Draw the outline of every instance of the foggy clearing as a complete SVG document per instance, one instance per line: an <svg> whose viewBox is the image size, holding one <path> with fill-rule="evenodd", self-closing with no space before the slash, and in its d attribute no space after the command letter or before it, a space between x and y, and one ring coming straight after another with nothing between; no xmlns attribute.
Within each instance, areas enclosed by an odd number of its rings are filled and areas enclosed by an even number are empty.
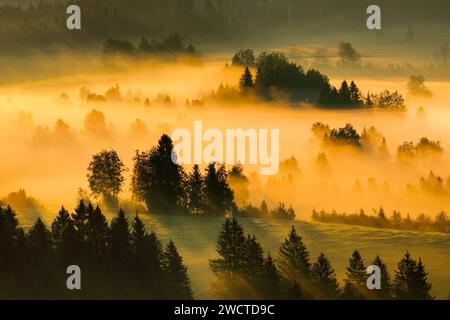
<svg viewBox="0 0 450 320"><path fill-rule="evenodd" d="M290 183L282 186L276 182L293 173L281 170L277 177L258 177L258 166L244 166L245 174L250 177L250 202L257 206L264 198L272 207L279 202L293 205L299 218L308 219L313 209L335 210L339 212L355 212L362 208L369 212L382 206L389 214L393 209L414 216L422 212L433 216L442 211L449 211L450 199L421 191L419 187L420 177L427 177L431 170L445 181L450 175L449 151L450 147L450 128L445 121L450 115L450 81L427 81L427 87L434 93L431 99L414 99L406 95L406 78L375 80L360 78L354 79L363 94L385 90L399 91L407 97L408 111L396 113L371 110L328 110L305 105L293 107L287 103L261 103L253 101L207 101L198 105L185 103L206 96L221 85L236 86L242 70L234 67L225 67L225 61L212 58L208 61L144 62L115 61L109 66L89 57L80 61L80 68L73 76L67 75L32 81L7 84L0 88L1 146L8 154L0 160L0 170L3 180L0 190L2 196L22 188L31 196L37 198L45 208L44 218L49 221L62 204L69 208L75 206L78 188L87 190L86 171L91 155L104 149L115 149L130 170L135 150L150 150L162 133L171 134L174 129L181 128L192 130L195 120L202 120L205 127L223 130L230 128L280 129L280 161L296 157L299 169ZM378 159L368 152L325 146L315 137L311 129L314 122L322 122L333 128L343 127L350 122L359 133L373 126L385 139L389 154L383 159ZM440 141L444 151L442 155L413 160L406 164L397 160L397 147L405 141L417 142L423 137ZM115 85L119 85L119 95L115 101L99 102L82 99L79 92L84 86L89 92L101 95ZM318 169L317 159L320 152L326 155L327 170ZM129 172L127 172L126 187L120 198L132 198L129 189ZM101 112L105 119L86 118L93 110ZM84 73L83 69L87 65L96 65L95 72ZM332 77L331 83L336 86L345 79ZM408 185L418 190L412 197ZM77 61L72 58L70 65L77 66ZM425 111L418 113L420 106Z"/></svg>

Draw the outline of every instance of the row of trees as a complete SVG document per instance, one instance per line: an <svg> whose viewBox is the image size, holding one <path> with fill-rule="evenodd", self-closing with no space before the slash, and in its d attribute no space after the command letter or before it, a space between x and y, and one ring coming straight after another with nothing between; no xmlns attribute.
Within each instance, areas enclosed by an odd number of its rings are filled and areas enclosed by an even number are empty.
<svg viewBox="0 0 450 320"><path fill-rule="evenodd" d="M270 212L264 201L260 209L252 206L249 202L248 180L243 173L242 165L234 165L228 172L224 164L210 163L202 174L199 165L194 165L190 172L186 172L184 168L173 161L173 143L169 135L162 135L157 146L148 151L137 151L134 158L134 164L132 172L131 187L135 200L144 203L150 212L160 214L184 214L198 216L224 216L228 214L251 217L270 217L278 219L295 219L295 212L292 207L286 208L283 203ZM112 150L105 150L93 156L88 168L88 179L90 190L95 197L100 198L110 211L119 210L118 195L123 188L125 168L116 151Z"/></svg>
<svg viewBox="0 0 450 320"><path fill-rule="evenodd" d="M365 226L377 228L388 228L404 230L422 231L439 232L450 233L450 220L447 214L444 212L439 213L434 220L423 214L418 215L416 219L412 219L409 214L403 217L401 213L394 210L390 218L386 216L385 209L381 208L373 215L368 215L362 208L359 212L352 214L338 214L335 210L329 213L323 210L319 211L313 210L311 218L314 221L329 223L334 223Z"/></svg>
<svg viewBox="0 0 450 320"><path fill-rule="evenodd" d="M252 50L247 49L237 52L233 58L233 65L246 66L239 82L239 86L242 93L247 94L251 93L260 98L269 99L278 98L282 98L297 102L302 101L308 103L315 103L324 106L339 108L371 108L375 107L392 110L406 110L404 98L397 92L384 91L379 94L372 94L368 93L366 98L363 97L360 90L354 82L343 81L339 89L331 85L328 77L316 70L310 69L305 72L302 67L291 62L287 58L283 53L277 52L263 52L256 59ZM256 75L254 78L250 70L250 66L256 68Z"/></svg>
<svg viewBox="0 0 450 320"><path fill-rule="evenodd" d="M371 264L379 267L381 272L381 290L368 290L367 285L368 274L365 263L360 253L356 249L349 260L343 287L340 286L331 263L325 254L321 253L314 262L311 262L309 253L301 237L293 227L279 248L278 257L274 259L269 252L266 256L262 246L254 235L245 235L243 228L235 218L225 220L218 238L217 247L218 258L210 260L210 268L217 277L212 285L213 291L218 298L233 299L433 299L430 294L431 286L427 279L427 274L422 260L413 260L408 251L398 264L393 279L391 277L384 262L379 256L375 257Z"/></svg>
<svg viewBox="0 0 450 320"><path fill-rule="evenodd" d="M142 152L137 151L134 160L134 165L132 179L132 190L136 199L145 203L148 209L153 213L203 215L223 216L237 209L234 200L234 194L228 183L228 173L224 165L213 163L209 164L204 175L201 172L199 166L195 165L190 173L186 173L182 167L172 160L173 142L169 136L163 135L160 139L157 146L151 150Z"/></svg>
<svg viewBox="0 0 450 320"><path fill-rule="evenodd" d="M270 211L266 202L262 200L260 207L255 207L250 203L241 208L234 214L235 216L251 218L270 218L284 220L295 220L296 216L295 210L291 207L286 207L284 203L279 203L277 207Z"/></svg>
<svg viewBox="0 0 450 320"><path fill-rule="evenodd" d="M361 16L366 11L368 3L352 0L344 5L340 0L317 1L285 0L236 1L192 0L181 1L175 0L138 0L132 1L84 0L55 0L53 1L41 1L28 6L20 6L23 1L8 1L15 5L2 4L0 8L0 40L4 45L3 50L12 49L19 45L36 49L36 45L92 45L112 34L135 38L144 30L154 37L173 30L180 30L196 38L217 42L236 39L236 37L246 37L253 38L272 33L276 30L285 33L287 28L299 32L299 28L322 29L326 34L330 27L351 31L362 27ZM448 22L448 17L444 14L449 11L449 3L444 0L434 0L432 5L418 2L411 7L409 0L383 2L383 25L402 24L422 19L425 11L430 20ZM66 9L69 4L79 5L82 11L82 29L73 32L64 27L67 18ZM405 11L405 6L411 10Z"/></svg>
<svg viewBox="0 0 450 320"><path fill-rule="evenodd" d="M192 293L186 267L173 241L169 241L165 248L154 232L147 232L142 220L136 215L130 224L124 212L120 210L109 225L99 206L95 208L90 204L81 201L72 215L63 207L54 219L49 230L40 218L26 233L20 226L12 207L0 208L0 289L0 298L39 299L62 298L119 299L192 299ZM81 269L81 290L70 291L66 286L66 268L70 265L78 265Z"/></svg>
<svg viewBox="0 0 450 320"><path fill-rule="evenodd" d="M119 54L132 55L136 54L140 55L173 54L188 54L192 55L196 53L195 47L190 43L186 46L180 37L177 33L173 33L159 39L151 39L150 41L144 37L141 40L137 48L133 45L133 43L127 40L108 38L103 45L103 52L106 54Z"/></svg>

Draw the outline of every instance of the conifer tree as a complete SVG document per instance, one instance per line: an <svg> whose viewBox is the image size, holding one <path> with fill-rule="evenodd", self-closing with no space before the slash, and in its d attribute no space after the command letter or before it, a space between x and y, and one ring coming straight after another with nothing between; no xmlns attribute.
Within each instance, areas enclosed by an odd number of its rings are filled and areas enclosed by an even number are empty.
<svg viewBox="0 0 450 320"><path fill-rule="evenodd" d="M17 244L18 238L19 228L18 230L19 221L17 220L15 211L9 206L5 208L0 207L0 252L2 256L2 263L0 263L0 270L4 270L7 271L11 265L12 260L15 252L15 248Z"/></svg>
<svg viewBox="0 0 450 320"><path fill-rule="evenodd" d="M182 257L179 254L175 246L174 242L170 240L163 254L163 267L166 275L167 285L169 293L171 299L192 299L193 295L192 290L190 284L190 280L187 273L187 267L183 263Z"/></svg>
<svg viewBox="0 0 450 320"><path fill-rule="evenodd" d="M244 248L246 239L242 227L238 222L236 218L227 218L222 226L216 247L216 250L220 257L219 259L210 260L210 267L213 272L218 275L228 275L232 276L241 272L243 265L243 260Z"/></svg>
<svg viewBox="0 0 450 320"><path fill-rule="evenodd" d="M51 234L43 222L40 218L38 218L32 228L29 230L27 240L28 247L30 254L31 261L37 265L43 267L47 266L51 263L52 253L52 241Z"/></svg>
<svg viewBox="0 0 450 320"><path fill-rule="evenodd" d="M382 299L384 300L393 298L392 297L392 285L391 278L387 269L386 265L380 257L381 256L377 255L371 264L379 267L381 272L381 289L379 290L373 290L373 292L378 299Z"/></svg>
<svg viewBox="0 0 450 320"><path fill-rule="evenodd" d="M423 300L430 300L434 298L430 295L430 291L432 287L431 283L429 283L427 278L428 274L426 271L421 258L419 258L415 272L413 292L414 299Z"/></svg>
<svg viewBox="0 0 450 320"><path fill-rule="evenodd" d="M427 279L427 273L426 273L421 259L419 259L419 263L410 257L409 251L406 254L398 264L397 269L395 273L394 284L393 284L395 296L398 299L414 300L416 299L423 300L432 299L430 294L431 286Z"/></svg>
<svg viewBox="0 0 450 320"><path fill-rule="evenodd" d="M366 297L367 289L367 277L366 268L363 260L359 252L360 251L355 250L349 260L349 264L347 268L346 274L347 278L345 280L344 292L343 294L345 298L350 299L363 299Z"/></svg>
<svg viewBox="0 0 450 320"><path fill-rule="evenodd" d="M199 166L195 164L192 171L188 176L187 183L187 209L189 214L198 216L205 214L206 205L205 184L205 180L200 171Z"/></svg>
<svg viewBox="0 0 450 320"><path fill-rule="evenodd" d="M184 172L182 167L176 163L176 155L173 151L174 147L171 138L165 134L159 139L157 147L147 152L137 152L134 161L134 166L132 180L132 190L135 197L145 203L148 209L155 213L162 214L178 214L183 212L183 180Z"/></svg>
<svg viewBox="0 0 450 320"><path fill-rule="evenodd" d="M123 210L119 210L118 215L111 220L110 233L110 251L113 262L119 268L126 268L128 264L129 258L131 255L130 234L128 221Z"/></svg>
<svg viewBox="0 0 450 320"><path fill-rule="evenodd" d="M99 262L99 263L107 257L108 253L107 251L109 238L109 227L106 218L103 214L98 206L95 209L89 204L87 209L88 217L86 227L86 240L89 256L90 263L94 263Z"/></svg>
<svg viewBox="0 0 450 320"><path fill-rule="evenodd" d="M282 244L279 250L279 257L277 261L279 271L282 276L291 283L298 283L304 287L310 279L310 268L311 266L308 251L300 235L298 235L294 226L293 225L289 234Z"/></svg>
<svg viewBox="0 0 450 320"><path fill-rule="evenodd" d="M254 84L253 77L248 67L246 65L244 72L241 77L239 82L239 86L242 91L247 90L250 88L254 87Z"/></svg>
<svg viewBox="0 0 450 320"><path fill-rule="evenodd" d="M76 233L74 222L71 217L68 211L63 207L62 207L58 214L58 216L54 218L53 222L51 226L51 231L57 257L64 264L70 263L71 260L78 260L78 261L72 261L72 265L74 262L81 263L78 259L78 252Z"/></svg>
<svg viewBox="0 0 450 320"><path fill-rule="evenodd" d="M258 281L263 273L264 263L264 254L263 249L260 243L256 239L255 235L252 236L248 235L244 243L243 251L242 264L242 273L251 281Z"/></svg>
<svg viewBox="0 0 450 320"><path fill-rule="evenodd" d="M321 253L313 264L311 268L312 273L312 277L315 284L320 291L320 297L317 298L326 299L335 299L339 297L340 291L338 283L336 277L335 272L325 254Z"/></svg>
<svg viewBox="0 0 450 320"><path fill-rule="evenodd" d="M278 271L272 257L269 252L267 257L264 262L264 267L262 293L263 291L265 299L281 299L281 292L280 279Z"/></svg>
<svg viewBox="0 0 450 320"><path fill-rule="evenodd" d="M222 216L232 211L234 207L234 196L233 192L229 186L227 178L227 174L225 166L221 165L217 170L215 162L208 165L206 172L205 185L205 192L207 204L207 213L211 215Z"/></svg>

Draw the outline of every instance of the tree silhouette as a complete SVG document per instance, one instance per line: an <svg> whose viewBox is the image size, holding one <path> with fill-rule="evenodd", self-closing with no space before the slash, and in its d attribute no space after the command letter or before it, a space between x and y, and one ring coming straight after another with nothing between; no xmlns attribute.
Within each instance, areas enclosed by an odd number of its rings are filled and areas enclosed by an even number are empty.
<svg viewBox="0 0 450 320"><path fill-rule="evenodd" d="M363 260L359 252L360 251L355 250L349 260L349 264L347 268L346 274L347 278L343 281L345 282L343 296L347 299L365 299L367 292L367 277L366 268Z"/></svg>
<svg viewBox="0 0 450 320"><path fill-rule="evenodd" d="M90 189L95 196L101 196L104 202L110 211L118 210L118 195L120 192L124 183L123 173L125 168L116 151L107 151L105 150L95 155L94 154L88 168L88 180Z"/></svg>
<svg viewBox="0 0 450 320"><path fill-rule="evenodd" d="M187 274L187 269L183 262L183 261L176 248L174 243L171 239L164 250L163 257L163 268L166 274L166 286L168 287L170 295L173 299L192 299L193 297L192 290L190 286L190 282L189 278Z"/></svg>
<svg viewBox="0 0 450 320"><path fill-rule="evenodd" d="M242 91L248 90L250 88L254 87L253 77L248 67L245 67L244 73L242 75L239 82L239 86Z"/></svg>
<svg viewBox="0 0 450 320"><path fill-rule="evenodd" d="M256 63L256 59L253 50L249 49L244 49L246 50L240 50L236 52L232 59L232 64L236 66L240 66L251 67L255 65Z"/></svg>
<svg viewBox="0 0 450 320"><path fill-rule="evenodd" d="M246 239L244 235L243 229L236 218L227 218L222 226L216 247L217 254L222 258L210 260L210 267L213 272L219 275L223 275L224 274L232 276L241 272L243 267L243 261L242 257L244 253L245 243Z"/></svg>
<svg viewBox="0 0 450 320"><path fill-rule="evenodd" d="M431 285L427 280L427 274L421 260L418 262L411 258L411 257L408 251L398 264L397 269L395 272L394 284L393 284L395 296L397 299L418 300L428 300L433 298L430 294Z"/></svg>
<svg viewBox="0 0 450 320"><path fill-rule="evenodd" d="M201 173L198 165L194 165L192 172L188 175L187 180L186 186L187 200L187 210L190 215L200 216L205 214L206 205L205 184L205 179Z"/></svg>
<svg viewBox="0 0 450 320"><path fill-rule="evenodd" d="M125 269L129 269L128 265L131 254L130 234L128 221L123 210L119 210L117 216L113 218L111 222L110 229L110 242L109 244L111 257L113 261L116 268L120 270Z"/></svg>
<svg viewBox="0 0 450 320"><path fill-rule="evenodd" d="M274 261L272 257L269 252L268 257L264 260L263 273L263 280L264 278L263 285L261 291L262 291L266 299L281 299L281 286L280 277Z"/></svg>
<svg viewBox="0 0 450 320"><path fill-rule="evenodd" d="M392 297L392 284L390 276L388 272L386 264L382 260L379 255L377 255L371 264L379 267L381 272L381 289L379 290L374 290L372 291L376 298L385 300L393 298Z"/></svg>
<svg viewBox="0 0 450 320"><path fill-rule="evenodd" d="M318 298L325 299L336 299L340 296L340 291L338 283L336 277L335 272L325 254L321 253L313 264L311 268L312 277L315 285L316 285L320 295Z"/></svg>
<svg viewBox="0 0 450 320"><path fill-rule="evenodd" d="M137 199L144 201L148 209L154 213L163 214L177 214L182 213L183 186L182 182L184 173L182 167L174 162L176 159L175 154L172 153L173 149L173 143L169 135L163 134L159 140L157 147L148 152L137 152L135 159L132 182L132 190Z"/></svg>
<svg viewBox="0 0 450 320"><path fill-rule="evenodd" d="M81 257L77 257L78 244L75 226L75 224L68 211L63 207L62 207L58 214L54 219L51 226L51 232L56 252L56 256L63 265L68 265L76 263L81 264L81 261L77 260Z"/></svg>
<svg viewBox="0 0 450 320"><path fill-rule="evenodd" d="M205 192L207 204L207 214L212 215L219 216L223 216L233 210L235 205L234 202L234 196L233 192L229 186L228 181L228 176L224 165L221 165L217 170L215 162L208 165L206 170L205 187Z"/></svg>
<svg viewBox="0 0 450 320"><path fill-rule="evenodd" d="M300 291L307 290L311 277L310 268L311 266L308 251L300 235L298 235L294 226L292 226L291 230L287 237L282 244L279 250L279 256L277 262L278 268L282 277L292 284L298 283Z"/></svg>

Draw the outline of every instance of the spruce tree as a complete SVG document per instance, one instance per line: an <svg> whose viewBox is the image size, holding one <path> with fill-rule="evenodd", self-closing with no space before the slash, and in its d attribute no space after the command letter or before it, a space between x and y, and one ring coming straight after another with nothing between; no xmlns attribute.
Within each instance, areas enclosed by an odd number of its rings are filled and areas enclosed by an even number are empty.
<svg viewBox="0 0 450 320"><path fill-rule="evenodd" d="M278 271L272 257L269 252L267 257L264 262L263 284L261 290L264 294L264 298L269 299L281 299L281 290L280 279Z"/></svg>
<svg viewBox="0 0 450 320"><path fill-rule="evenodd" d="M106 218L103 214L98 206L94 210L91 205L88 205L87 211L88 217L86 227L86 242L88 251L89 263L92 264L104 262L104 260L108 255L108 250L107 252L109 237L109 227Z"/></svg>
<svg viewBox="0 0 450 320"><path fill-rule="evenodd" d="M242 226L238 222L236 218L227 218L222 226L222 229L220 233L216 247L216 250L220 257L219 259L210 260L210 269L217 275L227 275L232 276L241 272L243 268L243 258L246 238L245 238Z"/></svg>
<svg viewBox="0 0 450 320"><path fill-rule="evenodd" d="M81 265L78 254L78 245L76 235L75 225L68 211L63 207L62 207L58 214L58 216L54 218L53 222L51 226L51 231L57 257L64 264L72 263L73 264L76 262Z"/></svg>
<svg viewBox="0 0 450 320"><path fill-rule="evenodd" d="M321 253L313 264L311 268L312 276L313 280L319 291L320 296L317 298L326 299L335 299L339 297L340 291L338 283L336 277L335 272L330 263L327 257L322 253Z"/></svg>
<svg viewBox="0 0 450 320"><path fill-rule="evenodd" d="M4 270L6 272L10 269L12 261L15 251L15 247L17 243L19 228L18 230L19 221L17 220L15 211L9 206L5 208L0 207L0 251L2 263L0 263L0 270Z"/></svg>
<svg viewBox="0 0 450 320"><path fill-rule="evenodd" d="M258 281L263 273L264 263L264 254L263 249L260 243L256 239L255 235L252 236L248 235L244 243L243 251L242 264L242 273L251 281Z"/></svg>
<svg viewBox="0 0 450 320"><path fill-rule="evenodd" d="M248 67L246 65L244 72L241 77L239 82L239 86L242 91L247 90L250 88L254 87L254 84L253 77Z"/></svg>
<svg viewBox="0 0 450 320"><path fill-rule="evenodd" d="M52 239L51 234L43 222L40 218L38 218L32 228L28 231L27 242L29 251L31 256L31 260L35 265L43 267L47 266L51 263L52 253Z"/></svg>
<svg viewBox="0 0 450 320"><path fill-rule="evenodd" d="M409 252L406 252L404 256L400 261L397 266L395 273L394 284L393 283L395 295L397 299L411 299L411 288L413 287L414 275L415 270L417 265L416 261L411 258Z"/></svg>
<svg viewBox="0 0 450 320"><path fill-rule="evenodd" d="M289 234L282 244L279 250L279 257L277 261L278 267L282 276L291 283L298 283L304 287L310 279L310 268L311 266L307 249L300 235L298 235L294 226L293 225Z"/></svg>
<svg viewBox="0 0 450 320"><path fill-rule="evenodd" d="M381 289L379 290L373 290L374 295L375 293L376 298L385 300L387 299L391 299L392 297L392 284L390 276L386 265L380 257L381 256L377 255L371 264L379 267L381 272Z"/></svg>
<svg viewBox="0 0 450 320"><path fill-rule="evenodd" d="M366 268L364 264L364 261L360 255L359 251L355 250L349 260L349 264L347 268L346 275L344 290L344 297L348 299L365 299L367 292L367 277Z"/></svg>
<svg viewBox="0 0 450 320"><path fill-rule="evenodd" d="M427 279L427 274L421 259L418 262L411 258L409 252L406 252L406 254L398 264L394 280L394 291L396 299L409 300L428 300L433 298L430 294L431 286Z"/></svg>
<svg viewBox="0 0 450 320"><path fill-rule="evenodd" d="M193 295L192 290L190 284L190 280L187 273L187 267L183 263L182 257L179 254L175 246L174 242L170 240L163 254L163 266L166 277L168 290L170 299L192 299Z"/></svg>
<svg viewBox="0 0 450 320"><path fill-rule="evenodd" d="M128 221L123 210L119 210L117 216L113 218L111 222L110 231L110 251L111 257L113 261L117 268L122 269L120 268L127 269L129 259L131 255L130 234Z"/></svg>
<svg viewBox="0 0 450 320"><path fill-rule="evenodd" d="M188 176L186 187L187 187L187 210L190 215L200 216L205 214L206 206L205 184L205 180L200 171L199 166L195 164L192 171Z"/></svg>
<svg viewBox="0 0 450 320"><path fill-rule="evenodd" d="M217 170L215 162L208 165L206 170L205 187L205 193L207 204L207 214L212 215L219 216L223 216L232 211L234 207L234 196L233 192L229 186L227 173L225 168L222 164Z"/></svg>
<svg viewBox="0 0 450 320"><path fill-rule="evenodd" d="M433 299L433 298L430 293L431 287L433 286L429 283L427 278L428 274L426 271L421 258L419 258L415 272L414 280L413 293L414 299L421 300L429 300Z"/></svg>
<svg viewBox="0 0 450 320"><path fill-rule="evenodd" d="M183 212L183 180L184 172L182 167L176 163L176 155L173 151L174 147L171 138L165 134L159 139L157 147L147 152L137 152L134 161L134 166L132 180L132 190L135 197L144 202L149 210L158 214L178 214Z"/></svg>

